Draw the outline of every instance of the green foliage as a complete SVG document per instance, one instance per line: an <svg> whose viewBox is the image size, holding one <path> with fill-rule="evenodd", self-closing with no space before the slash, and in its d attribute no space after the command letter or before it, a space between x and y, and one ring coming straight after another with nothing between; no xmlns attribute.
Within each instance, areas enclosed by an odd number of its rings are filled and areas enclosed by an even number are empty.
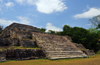
<svg viewBox="0 0 100 65"><path fill-rule="evenodd" d="M66 36L67 35L71 37L72 38L72 42L76 43L81 44L87 48L93 50L95 50L96 53L99 49L98 40L100 35L98 34L100 33L99 30L91 28L87 30L83 28L77 27L68 27L65 25L64 24L63 31L61 32L56 33L56 35L61 35Z"/></svg>
<svg viewBox="0 0 100 65"><path fill-rule="evenodd" d="M99 54L100 54L100 50L96 53Z"/></svg>
<svg viewBox="0 0 100 65"><path fill-rule="evenodd" d="M55 34L57 32L50 30L47 32L50 34Z"/></svg>
<svg viewBox="0 0 100 65"><path fill-rule="evenodd" d="M88 30L82 29L84 28L75 27L74 28L70 28L65 30L64 33L66 35L70 36L72 38L72 42L79 43L80 43L87 47L87 43L86 45L88 35L89 35L87 31Z"/></svg>
<svg viewBox="0 0 100 65"><path fill-rule="evenodd" d="M39 28L40 31L45 33L46 29L44 28Z"/></svg>
<svg viewBox="0 0 100 65"><path fill-rule="evenodd" d="M100 33L98 32L100 31L95 28L90 28L87 30L91 33Z"/></svg>
<svg viewBox="0 0 100 65"><path fill-rule="evenodd" d="M2 51L8 49L13 49L11 50L20 49L41 49L38 47L28 47L16 46L9 46L5 47L7 46L3 47L4 46L0 47L0 51Z"/></svg>
<svg viewBox="0 0 100 65"><path fill-rule="evenodd" d="M69 28L71 27L68 25L64 25L63 30L64 31Z"/></svg>
<svg viewBox="0 0 100 65"><path fill-rule="evenodd" d="M55 35L63 35L63 32L59 31L60 32L56 32Z"/></svg>

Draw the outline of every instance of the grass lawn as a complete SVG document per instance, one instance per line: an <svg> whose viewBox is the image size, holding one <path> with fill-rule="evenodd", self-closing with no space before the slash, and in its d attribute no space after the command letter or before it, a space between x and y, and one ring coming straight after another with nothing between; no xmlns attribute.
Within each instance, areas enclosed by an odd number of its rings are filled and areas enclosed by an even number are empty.
<svg viewBox="0 0 100 65"><path fill-rule="evenodd" d="M93 56L89 58L83 58L85 59L79 58L71 59L67 59L53 60L47 60L43 59L31 60L15 61L14 59L13 61L1 62L0 65L100 65L100 54L95 55L97 56Z"/></svg>
<svg viewBox="0 0 100 65"><path fill-rule="evenodd" d="M41 49L38 47L33 48L35 47L28 47L16 46L3 46L5 47L1 46L0 49L0 51L7 49Z"/></svg>

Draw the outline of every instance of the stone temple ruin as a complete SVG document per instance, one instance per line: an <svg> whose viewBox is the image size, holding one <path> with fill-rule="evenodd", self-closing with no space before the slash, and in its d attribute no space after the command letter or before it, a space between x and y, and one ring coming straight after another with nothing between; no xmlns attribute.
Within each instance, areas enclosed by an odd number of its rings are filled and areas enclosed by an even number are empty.
<svg viewBox="0 0 100 65"><path fill-rule="evenodd" d="M0 48L6 48L4 49L0 49L0 61L13 60L13 59L16 60L20 60L33 59L40 58L55 59L71 58L82 57L86 57L90 55L95 55L95 54L93 50L89 50L85 48L82 44L73 43L71 42L71 38L67 36L62 36L54 35L40 32L38 28L31 26L15 23L14 23L9 26L5 28L0 37ZM17 46L25 47L29 47L33 48L37 47L40 49L18 49L20 48L14 49L13 48L9 49L7 48L5 47L12 47L10 46L14 46L19 47Z"/></svg>

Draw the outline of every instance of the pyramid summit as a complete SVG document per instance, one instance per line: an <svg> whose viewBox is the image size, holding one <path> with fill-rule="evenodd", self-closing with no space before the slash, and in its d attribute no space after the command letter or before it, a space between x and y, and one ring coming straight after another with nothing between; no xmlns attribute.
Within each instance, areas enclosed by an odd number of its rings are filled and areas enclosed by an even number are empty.
<svg viewBox="0 0 100 65"><path fill-rule="evenodd" d="M8 36L12 33L9 31L13 30L17 31L21 32L19 31L24 32L30 32L28 33L35 32L39 32L43 33L40 31L39 30L37 27L35 27L28 25L16 23L12 23L12 24L6 27L1 35L2 38L3 36L3 38L8 35Z"/></svg>

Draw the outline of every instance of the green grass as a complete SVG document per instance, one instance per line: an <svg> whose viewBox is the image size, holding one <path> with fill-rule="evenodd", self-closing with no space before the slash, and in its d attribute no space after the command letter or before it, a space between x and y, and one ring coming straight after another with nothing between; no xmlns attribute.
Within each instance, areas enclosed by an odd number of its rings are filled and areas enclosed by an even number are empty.
<svg viewBox="0 0 100 65"><path fill-rule="evenodd" d="M18 46L13 49L41 49L38 47L26 47Z"/></svg>
<svg viewBox="0 0 100 65"><path fill-rule="evenodd" d="M42 59L28 60L19 61L13 60L5 62L1 62L0 65L100 65L100 54L96 54L96 56L94 57L91 56L90 58L82 58L84 59L80 58L68 59L53 60L49 60L47 59L45 60L46 59Z"/></svg>
<svg viewBox="0 0 100 65"><path fill-rule="evenodd" d="M38 47L28 47L16 46L5 46L3 47L4 46L0 47L0 51L2 51L6 49L41 49Z"/></svg>
<svg viewBox="0 0 100 65"><path fill-rule="evenodd" d="M11 60L4 62L0 62L1 63L11 62L15 62L17 60Z"/></svg>

